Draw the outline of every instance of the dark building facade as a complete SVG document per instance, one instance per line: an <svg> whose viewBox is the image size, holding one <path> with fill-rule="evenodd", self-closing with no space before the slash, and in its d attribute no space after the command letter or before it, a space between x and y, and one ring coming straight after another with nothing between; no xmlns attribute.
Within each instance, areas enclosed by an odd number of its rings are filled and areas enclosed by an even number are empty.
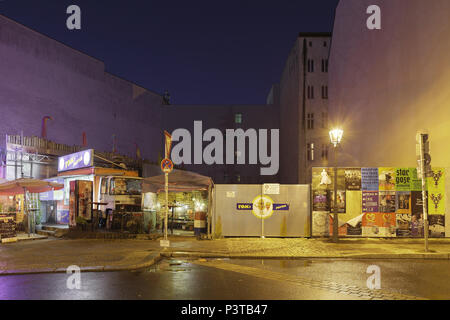
<svg viewBox="0 0 450 320"><path fill-rule="evenodd" d="M39 136L46 131L46 136L49 140L68 145L81 145L101 151L113 151L132 156L136 155L136 145L140 149L143 157L155 161L162 147L161 131L162 115L162 96L106 72L104 63L0 15L0 109L2 113L2 121L0 125L0 136L12 135ZM43 130L43 122L46 122L46 130ZM5 149L6 145L2 143L1 148Z"/></svg>
<svg viewBox="0 0 450 320"><path fill-rule="evenodd" d="M289 56L279 84L274 85L268 96L266 105L168 105L163 96L106 72L104 63L0 15L0 107L3 117L0 129L0 137L24 135L31 138L35 136L79 149L93 149L103 152L114 152L136 158L138 149L141 157L156 163L163 156L163 130L188 129L193 136L194 121L202 121L203 131L212 128L218 129L224 133L228 129L256 130L267 129L269 142L268 149L279 153L277 174L271 175L261 175L261 168L269 166L262 164L249 164L248 153L250 147L247 143L245 164L182 165L186 169L213 177L215 183L233 183L246 184L271 182L292 183L306 183L311 167L325 164L324 150L319 149L328 141L326 120L327 116L327 83L329 34L300 34ZM15 154L7 159L7 144L1 143L4 164L18 161L16 155L20 150L8 150ZM273 149L270 143L271 130L279 130L279 150ZM7 178L18 177L17 169ZM7 177L4 170L2 176Z"/></svg>

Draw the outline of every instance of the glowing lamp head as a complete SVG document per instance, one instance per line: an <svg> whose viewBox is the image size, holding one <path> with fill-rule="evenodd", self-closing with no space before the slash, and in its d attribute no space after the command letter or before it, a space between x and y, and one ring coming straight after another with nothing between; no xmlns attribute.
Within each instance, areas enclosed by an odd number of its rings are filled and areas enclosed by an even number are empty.
<svg viewBox="0 0 450 320"><path fill-rule="evenodd" d="M343 135L344 131L341 129L334 129L329 132L331 142L335 147L341 142Z"/></svg>

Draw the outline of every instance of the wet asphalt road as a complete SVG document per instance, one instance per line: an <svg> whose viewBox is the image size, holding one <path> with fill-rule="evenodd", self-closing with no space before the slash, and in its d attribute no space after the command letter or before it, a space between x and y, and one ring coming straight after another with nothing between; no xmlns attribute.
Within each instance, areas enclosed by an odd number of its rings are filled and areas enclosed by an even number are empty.
<svg viewBox="0 0 450 320"><path fill-rule="evenodd" d="M365 272L370 264L379 266L381 273L381 292L433 299L450 299L450 261L391 260L389 261L359 260L195 260L164 260L150 269L128 272L81 273L81 290L69 290L66 285L69 274L50 274L7 276L0 276L0 299L43 299L48 300L71 299L98 299L107 300L111 299L190 300L209 300L213 299L234 300L286 300L371 299L365 292L377 292L367 289L366 281L370 275ZM375 298L390 299L390 295L379 294Z"/></svg>

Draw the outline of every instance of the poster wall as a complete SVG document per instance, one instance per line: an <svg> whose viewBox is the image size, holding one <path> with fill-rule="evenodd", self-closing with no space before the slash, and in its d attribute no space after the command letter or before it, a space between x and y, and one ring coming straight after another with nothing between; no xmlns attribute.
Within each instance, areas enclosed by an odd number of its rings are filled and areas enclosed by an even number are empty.
<svg viewBox="0 0 450 320"><path fill-rule="evenodd" d="M381 167L377 168L339 168L337 179L337 211L339 215L339 236L384 237L424 237L424 230L422 180L417 177L417 168L391 167ZM332 220L334 205L334 168L313 168L312 190L313 194L313 236L332 235ZM428 209L429 237L445 237L445 221L447 196L445 183L447 178L445 168L433 168L433 176L426 179L425 205ZM323 219L326 215L330 216L328 220Z"/></svg>

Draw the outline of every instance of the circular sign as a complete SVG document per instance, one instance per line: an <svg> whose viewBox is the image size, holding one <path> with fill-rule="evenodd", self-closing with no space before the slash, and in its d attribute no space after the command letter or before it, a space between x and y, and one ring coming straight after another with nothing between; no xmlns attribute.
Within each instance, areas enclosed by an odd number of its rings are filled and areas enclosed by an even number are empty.
<svg viewBox="0 0 450 320"><path fill-rule="evenodd" d="M59 161L59 169L61 172L64 168L64 164L65 164L64 158L60 158Z"/></svg>
<svg viewBox="0 0 450 320"><path fill-rule="evenodd" d="M84 153L83 158L83 162L85 166L88 166L90 164L91 160L91 156L89 151L88 151Z"/></svg>
<svg viewBox="0 0 450 320"><path fill-rule="evenodd" d="M253 209L252 211L254 215L258 218L262 219L266 219L271 217L273 213L273 200L269 197L265 195L263 196L257 196L253 201Z"/></svg>
<svg viewBox="0 0 450 320"><path fill-rule="evenodd" d="M161 168L164 173L169 173L173 171L173 162L169 159L166 158L161 161Z"/></svg>

